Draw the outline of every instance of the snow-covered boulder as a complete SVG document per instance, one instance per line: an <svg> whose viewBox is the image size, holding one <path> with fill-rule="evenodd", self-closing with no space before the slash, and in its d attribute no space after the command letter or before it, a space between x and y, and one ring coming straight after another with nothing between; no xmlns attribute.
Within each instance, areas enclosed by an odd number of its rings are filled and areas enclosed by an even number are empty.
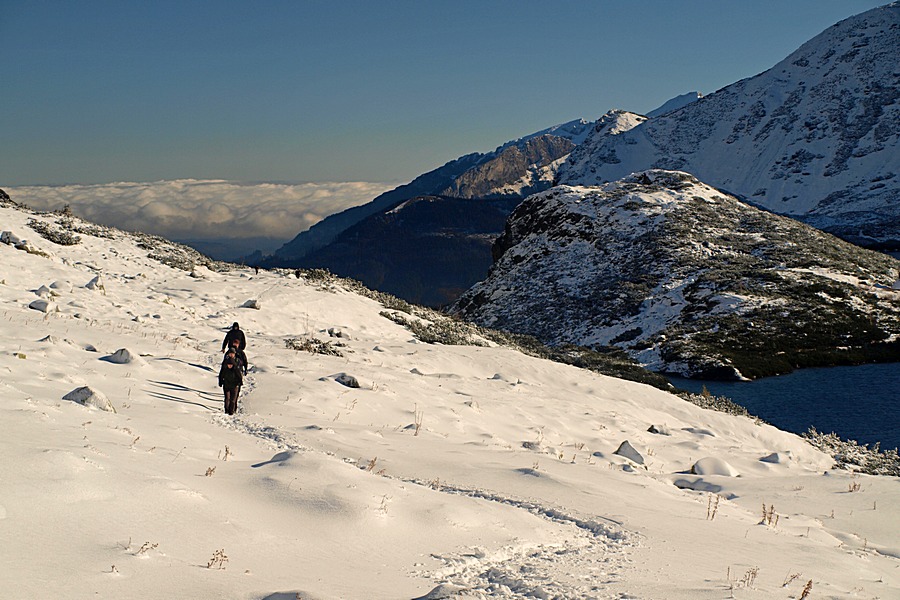
<svg viewBox="0 0 900 600"><path fill-rule="evenodd" d="M41 312L46 313L55 312L57 309L56 304L52 302L45 299L38 299L31 302L28 306L28 308Z"/></svg>
<svg viewBox="0 0 900 600"><path fill-rule="evenodd" d="M105 292L105 287L102 280L101 276L98 274L85 285L85 288L96 291Z"/></svg>
<svg viewBox="0 0 900 600"><path fill-rule="evenodd" d="M64 396L63 399L73 401L88 407L94 407L107 412L117 412L109 400L102 392L95 390L88 386L84 386L73 390Z"/></svg>
<svg viewBox="0 0 900 600"><path fill-rule="evenodd" d="M340 373L335 376L334 380L339 383L348 387L353 388L361 388L360 384L357 378L353 376L346 373Z"/></svg>
<svg viewBox="0 0 900 600"><path fill-rule="evenodd" d="M724 460L716 457L706 457L695 462L691 469L691 473L698 475L718 475L732 477L739 476L739 472Z"/></svg>
<svg viewBox="0 0 900 600"><path fill-rule="evenodd" d="M644 465L644 457L631 445L629 441L625 440L620 444L618 448L614 453L615 454L626 458L640 465Z"/></svg>
<svg viewBox="0 0 900 600"><path fill-rule="evenodd" d="M126 348L121 348L112 354L101 358L101 360L116 364L130 364L145 365L146 361L138 355L133 353Z"/></svg>
<svg viewBox="0 0 900 600"><path fill-rule="evenodd" d="M261 307L260 301L257 299L250 299L245 302L242 306L242 308L249 308L259 310Z"/></svg>
<svg viewBox="0 0 900 600"><path fill-rule="evenodd" d="M761 458L759 461L772 464L786 464L791 462L792 458L791 454L788 450L788 452L775 452Z"/></svg>
<svg viewBox="0 0 900 600"><path fill-rule="evenodd" d="M63 291L67 291L71 292L73 288L72 283L68 281L64 280L57 280L50 284L49 287L52 290Z"/></svg>
<svg viewBox="0 0 900 600"><path fill-rule="evenodd" d="M6 244L15 246L21 242L21 238L16 235L10 231L3 231L0 235L0 242Z"/></svg>

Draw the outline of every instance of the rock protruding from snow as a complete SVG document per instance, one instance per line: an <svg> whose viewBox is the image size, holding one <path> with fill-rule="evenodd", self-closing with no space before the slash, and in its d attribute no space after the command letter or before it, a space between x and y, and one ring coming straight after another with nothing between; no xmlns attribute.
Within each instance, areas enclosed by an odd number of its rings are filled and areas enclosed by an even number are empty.
<svg viewBox="0 0 900 600"><path fill-rule="evenodd" d="M357 378L353 376L346 373L340 373L335 376L334 380L338 383L351 388L361 388L360 384Z"/></svg>
<svg viewBox="0 0 900 600"><path fill-rule="evenodd" d="M640 465L644 465L644 458L631 444L627 439L620 444L618 448L614 453L615 454L626 458Z"/></svg>
<svg viewBox="0 0 900 600"><path fill-rule="evenodd" d="M717 475L731 477L735 477L739 476L739 472L726 461L717 457L706 457L695 462L691 469L691 473L698 475Z"/></svg>
<svg viewBox="0 0 900 600"><path fill-rule="evenodd" d="M28 308L41 312L46 313L56 312L57 308L54 303L45 299L38 299L31 302L28 306Z"/></svg>
<svg viewBox="0 0 900 600"><path fill-rule="evenodd" d="M786 464L791 462L792 458L790 452L775 452L760 458L760 461L772 464Z"/></svg>
<svg viewBox="0 0 900 600"><path fill-rule="evenodd" d="M88 386L84 386L73 390L64 396L63 399L76 402L85 406L97 408L104 411L111 412L116 412L116 411L109 399L103 393Z"/></svg>
<svg viewBox="0 0 900 600"><path fill-rule="evenodd" d="M140 366L145 365L146 361L141 357L133 353L126 348L120 348L112 354L104 357L100 360L116 364L132 364Z"/></svg>
<svg viewBox="0 0 900 600"><path fill-rule="evenodd" d="M98 274L88 282L85 286L87 289L100 292L105 293L105 287L102 279L100 275Z"/></svg>
<svg viewBox="0 0 900 600"><path fill-rule="evenodd" d="M416 598L413 600L450 600L461 597L460 594L466 591L467 588L451 584L440 584L424 595Z"/></svg>
<svg viewBox="0 0 900 600"><path fill-rule="evenodd" d="M16 246L22 242L21 238L12 232L10 231L3 231L0 235L0 243Z"/></svg>
<svg viewBox="0 0 900 600"><path fill-rule="evenodd" d="M261 309L261 302L257 299L250 299L242 304L241 308L248 308L257 310Z"/></svg>

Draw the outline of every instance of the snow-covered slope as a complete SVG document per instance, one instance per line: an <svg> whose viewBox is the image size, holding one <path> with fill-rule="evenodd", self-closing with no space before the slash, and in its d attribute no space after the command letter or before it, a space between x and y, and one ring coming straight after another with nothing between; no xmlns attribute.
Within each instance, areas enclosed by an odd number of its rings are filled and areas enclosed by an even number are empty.
<svg viewBox="0 0 900 600"><path fill-rule="evenodd" d="M900 261L883 254L858 248L804 224L751 207L681 172L647 171L598 187L558 187L530 197L515 209L494 247L495 262L487 279L467 291L456 304L457 312L484 325L534 335L549 344L616 345L652 369L705 377L755 377L784 373L796 367L874 360L900 360L900 293L891 289L900 274Z"/></svg>
<svg viewBox="0 0 900 600"><path fill-rule="evenodd" d="M0 283L0 533L0 595L10 598L129 599L155 598L307 600L427 598L696 599L799 597L808 581L814 598L896 597L900 589L900 495L896 479L829 470L833 460L799 438L743 417L705 410L661 390L530 357L508 347L424 344L396 319L445 327L456 324L316 273L270 272L211 264L190 268L191 254L161 240L100 228L57 214L35 214L0 201ZM238 416L225 417L216 381L221 339L234 320L247 332L250 368ZM115 412L81 405L83 399L107 400ZM68 394L87 385L96 393Z"/></svg>
<svg viewBox="0 0 900 600"><path fill-rule="evenodd" d="M701 93L696 91L680 95L667 101L663 105L652 111L648 112L646 116L652 118L660 116L679 109L703 97Z"/></svg>
<svg viewBox="0 0 900 600"><path fill-rule="evenodd" d="M702 180L777 213L789 215L858 243L872 244L900 242L900 204L895 200L900 192L900 57L900 4L894 3L844 20L815 37L770 70L721 89L675 111L652 119L620 136L590 136L560 169L560 183L572 185L592 185L617 179L649 167L688 171Z"/></svg>

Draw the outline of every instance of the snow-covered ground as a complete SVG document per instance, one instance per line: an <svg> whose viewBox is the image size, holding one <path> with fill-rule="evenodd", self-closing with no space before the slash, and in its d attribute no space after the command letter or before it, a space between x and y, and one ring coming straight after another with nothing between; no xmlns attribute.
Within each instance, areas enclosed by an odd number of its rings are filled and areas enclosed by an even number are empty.
<svg viewBox="0 0 900 600"><path fill-rule="evenodd" d="M529 357L509 348L424 344L402 326L380 315L383 305L338 286L281 272L175 270L156 261L130 237L80 235L81 243L64 247L43 239L25 224L31 218L55 224L59 215L33 215L2 205L0 226L46 256L0 243L0 594L3 598L382 599L424 598L697 599L749 598L900 598L900 487L897 479L830 470L833 461L798 437L741 417L705 410L656 389ZM247 332L250 369L238 416L225 416L216 379L223 335L234 320ZM89 407L63 397L84 385L110 400L114 412ZM343 356L315 354L286 347L285 339L327 342ZM358 389L336 382L341 373L357 378Z"/></svg>

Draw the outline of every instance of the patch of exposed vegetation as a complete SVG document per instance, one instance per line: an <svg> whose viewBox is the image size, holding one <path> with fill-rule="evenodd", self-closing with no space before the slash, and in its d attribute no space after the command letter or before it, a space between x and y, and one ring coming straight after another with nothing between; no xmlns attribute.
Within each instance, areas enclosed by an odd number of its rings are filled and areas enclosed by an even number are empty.
<svg viewBox="0 0 900 600"><path fill-rule="evenodd" d="M843 440L834 433L824 434L812 428L803 436L811 445L835 458L837 468L874 475L900 476L900 457L896 448L891 450L881 450L879 442L871 448L866 444L862 445L853 440Z"/></svg>
<svg viewBox="0 0 900 600"><path fill-rule="evenodd" d="M30 219L26 224L43 238L58 245L67 246L78 245L81 241L81 237L64 228L52 225L44 221L34 219Z"/></svg>
<svg viewBox="0 0 900 600"><path fill-rule="evenodd" d="M301 339L289 338L284 340L286 348L298 351L305 351L314 354L342 357L345 356L340 348L345 348L346 344L320 340L315 337L309 337Z"/></svg>

